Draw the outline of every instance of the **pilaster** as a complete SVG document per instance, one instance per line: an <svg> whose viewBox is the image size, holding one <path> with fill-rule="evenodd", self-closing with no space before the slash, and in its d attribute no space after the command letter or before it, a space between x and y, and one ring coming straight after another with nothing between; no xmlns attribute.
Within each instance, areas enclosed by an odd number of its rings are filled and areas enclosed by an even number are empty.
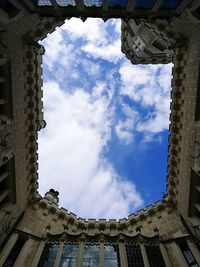
<svg viewBox="0 0 200 267"><path fill-rule="evenodd" d="M164 260L166 266L168 267L172 267L172 265L168 256L165 246L161 243L160 242L160 247L159 245L161 253Z"/></svg>
<svg viewBox="0 0 200 267"><path fill-rule="evenodd" d="M9 254L16 242L18 238L18 234L16 233L12 234L12 235L5 246L0 255L0 266L3 266L4 263Z"/></svg>
<svg viewBox="0 0 200 267"><path fill-rule="evenodd" d="M65 242L61 242L58 250L57 253L54 265L54 267L59 267L59 264L61 259L64 243Z"/></svg>
<svg viewBox="0 0 200 267"><path fill-rule="evenodd" d="M150 267L147 255L144 244L142 243L140 243L140 247L142 256L144 263L144 267Z"/></svg>
<svg viewBox="0 0 200 267"><path fill-rule="evenodd" d="M45 245L45 242L43 241L41 241L38 247L32 263L31 267L37 267L38 263L40 258Z"/></svg>
<svg viewBox="0 0 200 267"><path fill-rule="evenodd" d="M29 239L27 239L23 247L18 256L17 260L15 262L13 267L21 267L25 266L24 262L26 257L27 257L27 251L30 251L31 249L32 243L33 245L33 241L30 237Z"/></svg>

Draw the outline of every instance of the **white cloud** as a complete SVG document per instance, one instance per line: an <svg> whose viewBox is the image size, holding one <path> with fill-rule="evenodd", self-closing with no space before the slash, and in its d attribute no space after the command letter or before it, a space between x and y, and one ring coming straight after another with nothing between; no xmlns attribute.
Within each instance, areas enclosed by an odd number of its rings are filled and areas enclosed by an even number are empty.
<svg viewBox="0 0 200 267"><path fill-rule="evenodd" d="M171 80L171 76L172 64L164 65L165 66L159 65L132 65L129 63L124 63L120 69L121 80L122 84L121 89L121 95L125 95L137 103L139 103L143 108L147 110L147 114L145 118L140 117L140 121L138 121L137 127L137 131L142 132L158 133L168 129L169 125L169 112L170 98Z"/></svg>
<svg viewBox="0 0 200 267"><path fill-rule="evenodd" d="M122 56L121 51L121 42L118 38L116 41L111 44L100 45L98 46L92 42L89 43L84 46L83 46L82 50L85 52L89 53L92 57L97 58L99 58L110 61L114 63L117 63Z"/></svg>
<svg viewBox="0 0 200 267"><path fill-rule="evenodd" d="M127 145L131 143L133 140L134 134L134 130L136 127L139 116L138 112L136 111L128 105L124 103L121 104L122 107L122 111L125 116L125 120L119 120L116 125L115 128L116 133L119 139Z"/></svg>
<svg viewBox="0 0 200 267"><path fill-rule="evenodd" d="M111 217L118 218L126 216L132 210L141 206L143 202L133 183L119 177L109 162L103 158L103 151L111 137L111 129L113 113L114 111L110 105L110 98L104 94L105 87L103 83L98 83L94 90L92 95L80 89L74 90L73 94L62 91L57 82L49 81L44 86L45 117L47 121L46 129L39 134L39 157L40 191L43 195L48 187L57 189L59 185L61 205L83 217ZM92 202L92 209L89 208Z"/></svg>
<svg viewBox="0 0 200 267"><path fill-rule="evenodd" d="M64 39L63 32L61 28L59 28L51 34L48 34L48 37L42 42L41 42L45 47L45 51L44 62L48 67L51 71L54 65L55 67L55 63L59 63L60 65L65 66L73 61L75 57L75 52L73 49L73 45L67 44L67 43Z"/></svg>
<svg viewBox="0 0 200 267"><path fill-rule="evenodd" d="M98 78L100 76L101 72L101 68L100 64L95 63L87 59L83 59L85 58L81 59L81 63L83 66L84 70L91 78L92 79Z"/></svg>
<svg viewBox="0 0 200 267"><path fill-rule="evenodd" d="M106 24L101 20L97 19L88 19L83 23L80 19L72 18L67 23L62 26L62 30L68 33L71 39L76 39L80 38L86 42L80 45L80 50L87 53L94 58L100 58L112 62L116 63L123 56L121 52L121 47L120 30L119 32L120 26L120 21L114 20L110 22L114 27L116 31L111 35L107 32L106 28Z"/></svg>
<svg viewBox="0 0 200 267"><path fill-rule="evenodd" d="M72 18L60 28L64 31L69 33L71 39L76 39L80 38L84 39L89 42L93 42L97 44L97 45L102 44L107 42L107 37L108 35L106 30L104 26L104 22L102 20L98 19L93 19L89 18L84 22L80 19L76 18Z"/></svg>

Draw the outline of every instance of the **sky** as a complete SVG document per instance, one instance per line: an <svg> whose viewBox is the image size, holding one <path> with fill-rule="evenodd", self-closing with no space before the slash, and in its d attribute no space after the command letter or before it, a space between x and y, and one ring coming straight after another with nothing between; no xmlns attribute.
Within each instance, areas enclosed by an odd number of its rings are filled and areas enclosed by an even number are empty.
<svg viewBox="0 0 200 267"><path fill-rule="evenodd" d="M45 54L43 58L43 87L44 117L48 125L39 132L39 193L43 196L51 187L59 191L59 206L84 218L123 218L160 199L166 190L167 158L169 120L169 113L172 65L133 65L121 51L121 20L109 20L105 23L99 19L87 19L84 23L79 19L73 18L66 21L65 24L49 35L41 43L45 48Z"/></svg>

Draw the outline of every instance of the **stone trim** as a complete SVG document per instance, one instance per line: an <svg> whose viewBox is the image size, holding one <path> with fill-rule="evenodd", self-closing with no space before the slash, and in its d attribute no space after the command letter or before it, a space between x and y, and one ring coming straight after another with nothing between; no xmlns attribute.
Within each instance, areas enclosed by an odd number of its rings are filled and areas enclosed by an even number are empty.
<svg viewBox="0 0 200 267"><path fill-rule="evenodd" d="M166 201L159 201L154 204L156 205L150 205L143 209L135 213L128 216L128 218L119 219L119 221L115 219L108 219L110 220L102 219L97 220L93 219L88 219L88 220L78 217L74 213L70 212L63 208L59 208L55 203L52 203L46 199L41 197L40 198L39 194L33 203L33 209L41 212L45 216L51 216L53 222L59 222L63 221L65 227L71 231L79 233L83 231L87 231L93 234L101 232L106 233L111 231L114 233L125 233L132 232L133 228L135 233L139 233L142 227L142 225L145 220L151 223L152 217L157 215L159 219L159 214L163 211L169 213L174 209L173 204L171 207L171 203ZM130 234L134 236L136 234Z"/></svg>

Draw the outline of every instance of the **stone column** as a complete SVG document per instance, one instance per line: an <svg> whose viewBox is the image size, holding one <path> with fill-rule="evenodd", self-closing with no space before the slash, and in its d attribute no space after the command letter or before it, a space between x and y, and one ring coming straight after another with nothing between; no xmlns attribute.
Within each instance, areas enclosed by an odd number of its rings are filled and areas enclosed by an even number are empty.
<svg viewBox="0 0 200 267"><path fill-rule="evenodd" d="M54 267L59 267L59 265L62 253L64 244L64 242L61 242L59 247L57 253L54 265Z"/></svg>
<svg viewBox="0 0 200 267"><path fill-rule="evenodd" d="M18 234L16 233L14 233L10 238L3 249L0 255L0 266L4 266L3 265L9 254L16 242L18 238Z"/></svg>
<svg viewBox="0 0 200 267"><path fill-rule="evenodd" d="M15 262L13 267L20 267L25 266L24 263L25 260L27 256L27 252L30 252L31 251L31 247L33 243L33 241L30 237L29 239L27 239L18 256L17 260Z"/></svg>
<svg viewBox="0 0 200 267"><path fill-rule="evenodd" d="M179 246L178 246L176 242L172 242L170 245L173 252L178 264L178 266L183 267L188 267L188 266L185 260L184 255L183 255L181 250Z"/></svg>
<svg viewBox="0 0 200 267"><path fill-rule="evenodd" d="M168 267L172 267L172 265L169 259L165 246L161 243L160 242L160 247L159 245L161 253L164 260L166 266Z"/></svg>
<svg viewBox="0 0 200 267"><path fill-rule="evenodd" d="M125 246L124 242L119 242L119 246L120 260L121 266L126 267L128 267L127 258L126 253Z"/></svg>
<svg viewBox="0 0 200 267"><path fill-rule="evenodd" d="M45 242L43 241L41 241L38 247L32 263L31 267L37 267L39 261L43 250L45 245Z"/></svg>
<svg viewBox="0 0 200 267"><path fill-rule="evenodd" d="M147 255L144 244L142 243L140 243L140 247L142 256L143 257L144 265L146 267L150 267Z"/></svg>
<svg viewBox="0 0 200 267"><path fill-rule="evenodd" d="M100 267L104 267L104 242L102 241L100 241L100 261L99 265Z"/></svg>
<svg viewBox="0 0 200 267"><path fill-rule="evenodd" d="M83 259L84 251L85 241L83 240L82 239L79 243L79 245L77 259L76 267L82 267L83 263Z"/></svg>

